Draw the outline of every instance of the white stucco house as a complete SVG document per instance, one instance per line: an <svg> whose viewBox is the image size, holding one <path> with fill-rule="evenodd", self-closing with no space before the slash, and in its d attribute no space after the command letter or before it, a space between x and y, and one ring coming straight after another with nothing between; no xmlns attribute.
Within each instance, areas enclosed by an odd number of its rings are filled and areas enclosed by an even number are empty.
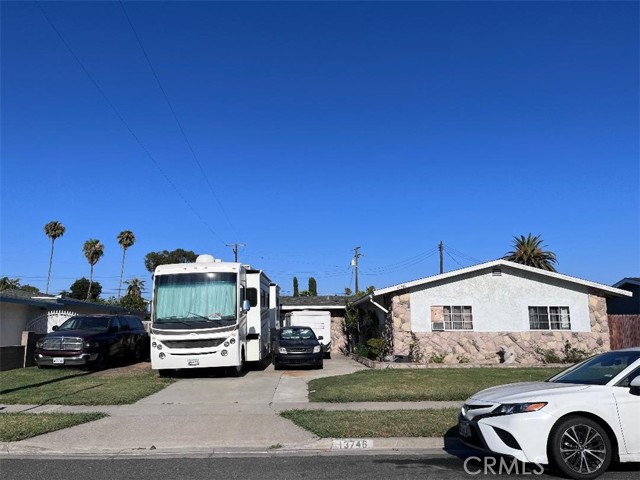
<svg viewBox="0 0 640 480"><path fill-rule="evenodd" d="M609 332L607 320L606 299L610 297L630 297L632 292L554 272L550 272L500 259L473 266L380 289L357 300L354 305L361 310L362 316L375 324L380 335L386 338L394 355L405 356L418 351L426 361L435 356L447 363L471 362L484 363L500 362L505 358L497 353L507 349L517 363L537 363L536 349L562 351L567 341L574 347L587 351L603 351L609 349Z"/></svg>

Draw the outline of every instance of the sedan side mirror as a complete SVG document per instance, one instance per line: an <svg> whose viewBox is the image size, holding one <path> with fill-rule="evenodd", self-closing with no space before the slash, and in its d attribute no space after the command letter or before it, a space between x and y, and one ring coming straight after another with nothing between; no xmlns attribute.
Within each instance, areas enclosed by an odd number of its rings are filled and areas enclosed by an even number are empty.
<svg viewBox="0 0 640 480"><path fill-rule="evenodd" d="M640 396L640 375L639 375L634 378L631 381L629 385L630 387L630 394Z"/></svg>
<svg viewBox="0 0 640 480"><path fill-rule="evenodd" d="M58 330L59 326L58 325L55 325L52 327L52 331L54 331Z"/></svg>

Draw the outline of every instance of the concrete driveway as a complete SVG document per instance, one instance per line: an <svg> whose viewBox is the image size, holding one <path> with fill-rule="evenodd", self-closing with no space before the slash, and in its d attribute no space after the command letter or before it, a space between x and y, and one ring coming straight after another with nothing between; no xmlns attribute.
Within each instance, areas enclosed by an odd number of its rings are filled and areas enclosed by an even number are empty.
<svg viewBox="0 0 640 480"><path fill-rule="evenodd" d="M324 370L310 370L302 369L275 371L272 365L263 370L253 370L238 378L185 376L163 390L131 405L104 407L86 407L87 411L104 411L110 414L108 418L11 444L14 451L74 454L122 453L134 451L201 452L238 451L255 449L308 447L318 441L317 437L276 414L284 404L294 404L301 408L307 401L307 382L313 378L351 373L366 367L342 355L337 355L326 361ZM66 411L63 406L50 411Z"/></svg>

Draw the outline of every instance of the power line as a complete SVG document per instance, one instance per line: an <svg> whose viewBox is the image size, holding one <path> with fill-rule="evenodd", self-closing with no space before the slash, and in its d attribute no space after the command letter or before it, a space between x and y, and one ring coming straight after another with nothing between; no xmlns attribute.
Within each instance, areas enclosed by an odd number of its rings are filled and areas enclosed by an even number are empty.
<svg viewBox="0 0 640 480"><path fill-rule="evenodd" d="M175 184L161 167L150 152L124 119L113 103L109 99L97 82L89 72L77 55L57 28L38 1L35 1L36 6L40 9L44 17L62 42L103 98L111 108L115 114L154 165L180 198L201 222L207 227L209 231L223 243L225 243L221 238L208 224L181 193Z"/></svg>
<svg viewBox="0 0 640 480"><path fill-rule="evenodd" d="M214 190L191 143L188 138L171 102L170 101L155 69L130 18L125 9L123 2L119 1L123 13L141 49L149 67L164 98L176 122L184 140L188 147L209 189L229 224L237 235L238 234L226 211Z"/></svg>

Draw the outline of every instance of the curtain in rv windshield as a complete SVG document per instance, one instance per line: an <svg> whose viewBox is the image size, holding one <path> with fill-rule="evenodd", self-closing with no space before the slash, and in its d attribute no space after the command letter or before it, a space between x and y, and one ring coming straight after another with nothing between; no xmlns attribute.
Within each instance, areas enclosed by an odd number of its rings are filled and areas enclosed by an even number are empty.
<svg viewBox="0 0 640 480"><path fill-rule="evenodd" d="M184 318L202 316L212 319L221 318L235 318L236 312L236 287L235 282L217 281L219 282L203 282L178 284L172 283L158 286L156 309L156 319L171 317Z"/></svg>

